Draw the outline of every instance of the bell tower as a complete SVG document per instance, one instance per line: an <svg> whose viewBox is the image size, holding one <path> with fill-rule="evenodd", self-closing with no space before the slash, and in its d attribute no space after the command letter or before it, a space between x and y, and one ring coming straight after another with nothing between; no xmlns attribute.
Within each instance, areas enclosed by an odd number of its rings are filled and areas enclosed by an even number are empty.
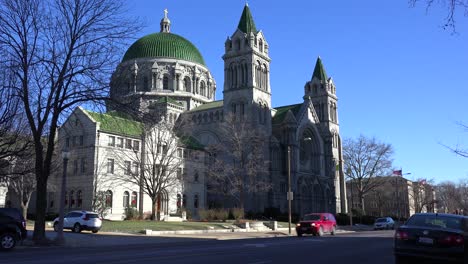
<svg viewBox="0 0 468 264"><path fill-rule="evenodd" d="M257 31L248 3L244 8L237 28L232 36L227 38L225 45L225 54L223 55L225 76L224 81L224 108L225 114L230 113L242 119L257 123L266 127L268 131L271 131L271 104L270 69L269 46L262 31Z"/></svg>

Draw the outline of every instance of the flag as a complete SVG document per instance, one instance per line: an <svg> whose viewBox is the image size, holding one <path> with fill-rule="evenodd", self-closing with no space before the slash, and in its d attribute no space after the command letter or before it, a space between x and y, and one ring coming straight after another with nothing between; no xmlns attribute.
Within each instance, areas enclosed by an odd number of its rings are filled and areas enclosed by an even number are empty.
<svg viewBox="0 0 468 264"><path fill-rule="evenodd" d="M398 176L402 176L402 170L394 170L393 173L393 175Z"/></svg>

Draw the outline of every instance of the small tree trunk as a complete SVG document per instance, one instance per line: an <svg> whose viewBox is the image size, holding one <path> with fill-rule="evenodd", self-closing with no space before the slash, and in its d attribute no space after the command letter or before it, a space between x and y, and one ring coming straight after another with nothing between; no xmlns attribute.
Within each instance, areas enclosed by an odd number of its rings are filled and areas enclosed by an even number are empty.
<svg viewBox="0 0 468 264"><path fill-rule="evenodd" d="M20 203L22 214L24 219L27 219L27 213L28 207L28 203L24 204L22 201L21 204Z"/></svg>
<svg viewBox="0 0 468 264"><path fill-rule="evenodd" d="M156 214L157 198L153 198L152 201L152 209L151 220L155 221L156 219Z"/></svg>

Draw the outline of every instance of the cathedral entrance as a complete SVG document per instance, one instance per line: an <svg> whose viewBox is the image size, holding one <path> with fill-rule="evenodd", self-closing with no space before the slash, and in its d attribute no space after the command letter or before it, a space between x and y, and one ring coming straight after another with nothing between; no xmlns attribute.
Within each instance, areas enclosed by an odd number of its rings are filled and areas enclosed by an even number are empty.
<svg viewBox="0 0 468 264"><path fill-rule="evenodd" d="M165 216L169 216L168 210L169 206L168 207L169 201L168 196L166 191L162 191L158 196L157 198L156 207L156 214L159 215L159 220L163 220L167 217Z"/></svg>

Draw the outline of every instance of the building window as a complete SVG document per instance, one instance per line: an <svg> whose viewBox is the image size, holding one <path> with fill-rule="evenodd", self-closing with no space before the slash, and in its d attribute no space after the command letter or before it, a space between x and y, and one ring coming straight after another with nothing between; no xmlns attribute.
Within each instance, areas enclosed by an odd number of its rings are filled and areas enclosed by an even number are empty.
<svg viewBox="0 0 468 264"><path fill-rule="evenodd" d="M70 139L68 136L66 139L66 145L65 143L67 149L68 148L70 147Z"/></svg>
<svg viewBox="0 0 468 264"><path fill-rule="evenodd" d="M112 208L112 202L113 198L112 195L113 197L112 191L108 190L105 195L105 206L108 208Z"/></svg>
<svg viewBox="0 0 468 264"><path fill-rule="evenodd" d="M180 211L181 207L182 203L181 205L182 200L181 202L182 199L180 194L177 194L177 204L176 202L177 207L177 211Z"/></svg>
<svg viewBox="0 0 468 264"><path fill-rule="evenodd" d="M186 208L187 206L187 198L185 194L183 194L182 200L182 204L183 208Z"/></svg>
<svg viewBox="0 0 468 264"><path fill-rule="evenodd" d="M131 173L131 162L129 161L124 161L124 174L126 175L130 175Z"/></svg>
<svg viewBox="0 0 468 264"><path fill-rule="evenodd" d="M133 150L138 151L139 151L140 148L139 141L134 140L133 143Z"/></svg>
<svg viewBox="0 0 468 264"><path fill-rule="evenodd" d="M107 162L107 173L109 173L113 174L114 172L114 159L108 159Z"/></svg>
<svg viewBox="0 0 468 264"><path fill-rule="evenodd" d="M164 76L163 79L163 89L165 90L169 90L169 78L166 76Z"/></svg>
<svg viewBox="0 0 468 264"><path fill-rule="evenodd" d="M137 192L133 191L135 192L132 192L131 199L131 206L132 208L136 208L137 206L137 198L138 200Z"/></svg>
<svg viewBox="0 0 468 264"><path fill-rule="evenodd" d="M194 197L194 208L198 208L199 204L199 199L198 194L195 194Z"/></svg>
<svg viewBox="0 0 468 264"><path fill-rule="evenodd" d="M69 195L70 205L69 203L71 209L72 206L73 208L75 204L74 194L74 191L70 191Z"/></svg>
<svg viewBox="0 0 468 264"><path fill-rule="evenodd" d="M181 158L182 156L182 149L178 148L180 149L177 149L177 157Z"/></svg>
<svg viewBox="0 0 468 264"><path fill-rule="evenodd" d="M125 191L123 195L123 207L125 208L129 207L129 192L127 191Z"/></svg>
<svg viewBox="0 0 468 264"><path fill-rule="evenodd" d="M84 174L86 171L86 161L83 157L81 160L81 167L80 165L81 169L81 173Z"/></svg>
<svg viewBox="0 0 468 264"><path fill-rule="evenodd" d="M177 179L181 180L182 178L182 168L178 168L177 171Z"/></svg>
<svg viewBox="0 0 468 264"><path fill-rule="evenodd" d="M78 174L78 160L74 160L74 172L73 170L75 176L76 175Z"/></svg>
<svg viewBox="0 0 468 264"><path fill-rule="evenodd" d="M84 136L82 135L80 135L79 140L79 145L82 146L84 145Z"/></svg>
<svg viewBox="0 0 468 264"><path fill-rule="evenodd" d="M134 175L138 175L139 173L138 174L139 170L139 163L137 162L133 162L133 171Z"/></svg>
<svg viewBox="0 0 468 264"><path fill-rule="evenodd" d="M113 136L109 136L108 139L108 146L114 147L115 145L115 137Z"/></svg>
<svg viewBox="0 0 468 264"><path fill-rule="evenodd" d="M130 139L126 139L126 142L125 147L128 149L132 149L132 140Z"/></svg>
<svg viewBox="0 0 468 264"><path fill-rule="evenodd" d="M79 190L77 192L77 207L80 208L82 207L82 192L83 191Z"/></svg>
<svg viewBox="0 0 468 264"><path fill-rule="evenodd" d="M117 138L117 147L123 148L123 143L124 139L122 138Z"/></svg>
<svg viewBox="0 0 468 264"><path fill-rule="evenodd" d="M198 172L195 172L194 177L194 182L198 182L199 180L199 176Z"/></svg>

